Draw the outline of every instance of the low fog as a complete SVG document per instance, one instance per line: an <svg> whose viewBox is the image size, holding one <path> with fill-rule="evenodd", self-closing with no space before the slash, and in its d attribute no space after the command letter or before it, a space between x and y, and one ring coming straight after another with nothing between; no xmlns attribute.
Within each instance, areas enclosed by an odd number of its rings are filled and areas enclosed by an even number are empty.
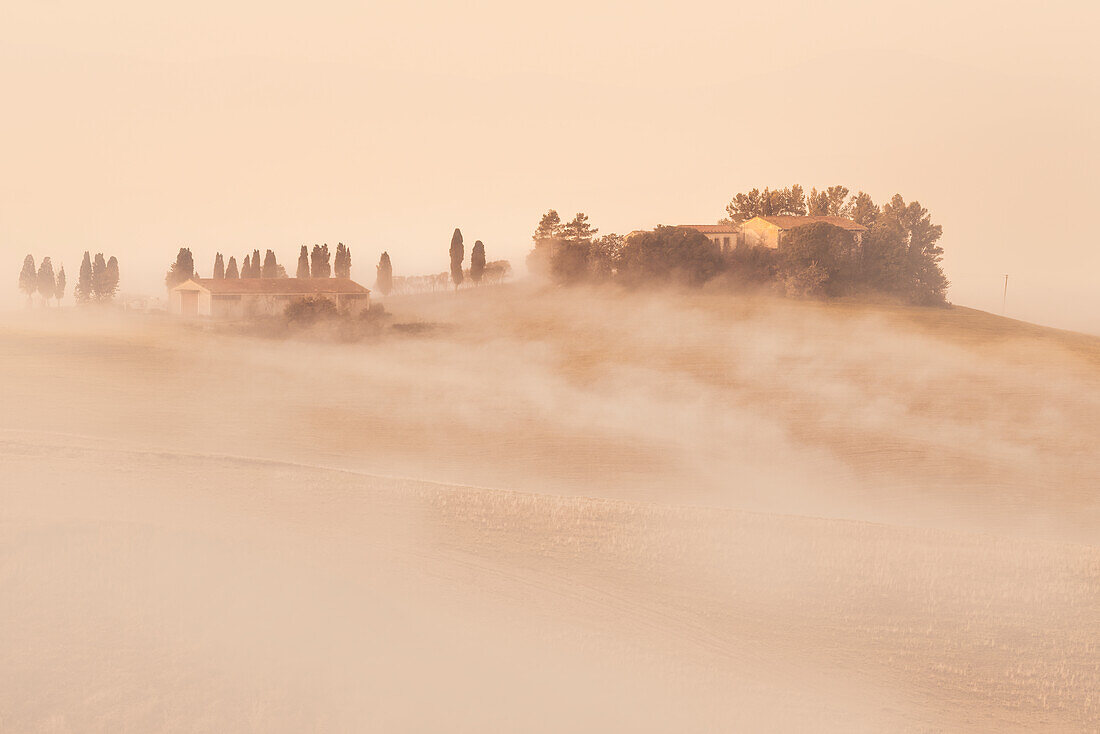
<svg viewBox="0 0 1100 734"><path fill-rule="evenodd" d="M634 293L502 287L387 299L390 329L347 344L321 330L301 330L283 339L161 316L37 309L0 316L0 682L1 731L935 731L1077 731L1100 727L1100 552L1095 543L1100 527L1100 341L967 310L808 303L710 293Z"/></svg>

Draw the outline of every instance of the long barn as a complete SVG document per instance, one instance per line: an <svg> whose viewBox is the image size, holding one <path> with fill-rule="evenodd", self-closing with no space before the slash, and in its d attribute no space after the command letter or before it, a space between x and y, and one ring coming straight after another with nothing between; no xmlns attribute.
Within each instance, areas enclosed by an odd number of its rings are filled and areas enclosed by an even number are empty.
<svg viewBox="0 0 1100 734"><path fill-rule="evenodd" d="M259 278L225 279L192 278L171 288L169 292L169 313L185 317L207 317L217 319L238 319L281 314L290 302L307 297L317 297L329 299L341 310L357 315L370 305L370 290L347 278Z"/></svg>

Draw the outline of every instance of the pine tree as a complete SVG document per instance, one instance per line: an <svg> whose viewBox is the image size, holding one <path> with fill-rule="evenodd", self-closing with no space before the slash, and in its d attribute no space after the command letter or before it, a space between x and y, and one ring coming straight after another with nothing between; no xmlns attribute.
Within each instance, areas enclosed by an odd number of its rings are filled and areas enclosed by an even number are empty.
<svg viewBox="0 0 1100 734"><path fill-rule="evenodd" d="M255 249L252 254L250 262L250 278L262 278L262 262L260 256L259 250Z"/></svg>
<svg viewBox="0 0 1100 734"><path fill-rule="evenodd" d="M550 209L542 217L533 235L533 240L537 243L541 240L560 238L562 227L560 217L556 210Z"/></svg>
<svg viewBox="0 0 1100 734"><path fill-rule="evenodd" d="M384 296L389 295L392 290L392 266L388 252L383 252L377 267L377 274L375 286Z"/></svg>
<svg viewBox="0 0 1100 734"><path fill-rule="evenodd" d="M480 284L485 270L486 261L484 244L480 240L476 240L471 253L470 268L470 276L472 281L476 284Z"/></svg>
<svg viewBox="0 0 1100 734"><path fill-rule="evenodd" d="M103 295L101 296L102 300L113 300L117 292L119 283L119 266L116 257L112 256L106 263L105 289Z"/></svg>
<svg viewBox="0 0 1100 734"><path fill-rule="evenodd" d="M229 259L225 274L225 279L239 279L240 277L236 260L232 255Z"/></svg>
<svg viewBox="0 0 1100 734"><path fill-rule="evenodd" d="M225 279L225 271L222 253L218 252L215 259L213 274L213 279Z"/></svg>
<svg viewBox="0 0 1100 734"><path fill-rule="evenodd" d="M35 265L33 256L29 254L25 258L24 263L19 278L19 287L27 296L29 302L31 300L38 287L37 271Z"/></svg>
<svg viewBox="0 0 1100 734"><path fill-rule="evenodd" d="M296 277L299 278L310 278L310 266L309 255L307 246L303 245L301 248L297 266Z"/></svg>
<svg viewBox="0 0 1100 734"><path fill-rule="evenodd" d="M250 256L246 254L243 260L242 266L240 272L240 277L243 279L248 279L252 277L252 273L250 261Z"/></svg>
<svg viewBox="0 0 1100 734"><path fill-rule="evenodd" d="M166 275L165 282L169 289L194 277L195 277L194 261L190 248L180 248L176 260L172 265ZM90 270L91 276L89 282L90 286L88 291L89 295L94 295L96 291L95 284L94 268ZM101 259L103 255L96 255Z"/></svg>
<svg viewBox="0 0 1100 734"><path fill-rule="evenodd" d="M74 290L74 295L78 304L86 304L92 299L92 266L89 252L85 251L79 272L77 284Z"/></svg>
<svg viewBox="0 0 1100 734"><path fill-rule="evenodd" d="M279 267L274 254L272 250L268 249L266 252L264 261L262 266L261 275L262 278L272 279L278 277L278 269Z"/></svg>
<svg viewBox="0 0 1100 734"><path fill-rule="evenodd" d="M92 294L95 301L103 301L108 297L109 285L109 277L106 262L103 253L98 253L93 257L92 272Z"/></svg>
<svg viewBox="0 0 1100 734"><path fill-rule="evenodd" d="M66 288L66 275L63 265L58 272L54 297L60 306L60 301L64 299Z"/></svg>
<svg viewBox="0 0 1100 734"><path fill-rule="evenodd" d="M56 281L54 272L52 266L51 258L47 256L42 259L37 275L37 289L39 293L45 300L48 307L49 301L54 297L56 290Z"/></svg>
<svg viewBox="0 0 1100 734"><path fill-rule="evenodd" d="M464 257L464 252L463 239L460 229L456 228L453 234L449 251L450 257L450 263L451 279L457 291L463 280L463 269L462 265Z"/></svg>

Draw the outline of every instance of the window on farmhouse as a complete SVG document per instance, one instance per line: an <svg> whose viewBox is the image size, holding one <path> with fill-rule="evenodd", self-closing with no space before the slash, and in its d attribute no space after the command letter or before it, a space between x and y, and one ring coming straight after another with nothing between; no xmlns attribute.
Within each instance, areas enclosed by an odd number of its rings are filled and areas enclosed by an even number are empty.
<svg viewBox="0 0 1100 734"><path fill-rule="evenodd" d="M241 301L241 295L221 294L214 294L211 296L212 300L223 301Z"/></svg>

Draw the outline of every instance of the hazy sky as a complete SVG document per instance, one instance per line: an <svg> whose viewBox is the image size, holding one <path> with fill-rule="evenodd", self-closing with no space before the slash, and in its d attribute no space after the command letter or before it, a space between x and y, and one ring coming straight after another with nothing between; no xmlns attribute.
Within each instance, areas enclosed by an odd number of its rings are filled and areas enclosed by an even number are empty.
<svg viewBox="0 0 1100 734"><path fill-rule="evenodd" d="M0 304L18 304L15 279L26 252L64 262L72 282L84 248L118 255L126 292L160 292L164 272L180 245L192 247L202 275L209 275L215 251L237 254L270 248L292 267L299 244L343 241L354 250L354 276L370 285L380 251L389 250L398 275L445 271L451 230L460 226L468 242L484 239L489 258L507 257L520 266L541 211L586 212L603 232L718 220L732 193L756 186L845 184L883 201L895 192L921 201L944 227L951 301L1000 312L1003 274L1010 273L1007 315L1100 333L1100 255L1091 216L1099 198L1097 3L1031 5L953 0L918 3L667 2L522 4L518 3L188 2L5 2L0 12L0 254L11 277Z"/></svg>

